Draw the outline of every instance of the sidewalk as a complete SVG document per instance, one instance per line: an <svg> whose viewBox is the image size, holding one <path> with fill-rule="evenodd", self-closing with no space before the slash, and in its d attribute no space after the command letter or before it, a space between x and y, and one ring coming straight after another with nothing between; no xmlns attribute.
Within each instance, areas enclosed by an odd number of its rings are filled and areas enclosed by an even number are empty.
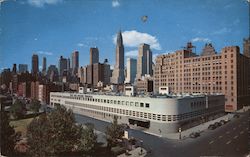
<svg viewBox="0 0 250 157"><path fill-rule="evenodd" d="M143 157L147 155L147 152L144 148L138 147L137 148L132 150L128 152L128 154L125 153L118 156L119 157Z"/></svg>
<svg viewBox="0 0 250 157"><path fill-rule="evenodd" d="M225 121L232 119L233 117L233 115L229 113L229 114L223 116L213 120L206 122L194 127L188 129L181 132L181 139L185 139L185 138L189 137L189 135L193 132L202 132L207 129L210 124L215 124L213 123L218 122L222 120L227 120ZM180 138L180 133L170 133L163 137L170 139L174 139L176 140Z"/></svg>

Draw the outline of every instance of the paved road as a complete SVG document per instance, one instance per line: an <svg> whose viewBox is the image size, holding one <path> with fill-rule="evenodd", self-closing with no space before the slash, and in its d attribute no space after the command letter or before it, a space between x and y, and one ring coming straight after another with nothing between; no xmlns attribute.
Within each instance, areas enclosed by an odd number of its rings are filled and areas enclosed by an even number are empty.
<svg viewBox="0 0 250 157"><path fill-rule="evenodd" d="M143 146L148 150L153 150L146 156L164 157L181 156L179 157L188 156L196 157L201 156L221 156L238 157L245 156L248 152L248 141L249 121L248 123L249 111L241 114L240 118L235 118L230 122L214 130L207 130L201 134L201 136L195 139L186 139L182 141L172 140L162 138L147 134L140 131L134 130L129 129L129 135L143 140ZM110 123L100 121L87 117L79 115L76 115L77 122L82 123L90 122L95 124L95 128L100 131L104 133L106 127Z"/></svg>

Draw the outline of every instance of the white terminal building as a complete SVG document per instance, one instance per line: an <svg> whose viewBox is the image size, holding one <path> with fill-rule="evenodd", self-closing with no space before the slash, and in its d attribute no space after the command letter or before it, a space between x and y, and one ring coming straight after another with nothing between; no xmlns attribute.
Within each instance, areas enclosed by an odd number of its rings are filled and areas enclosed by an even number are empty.
<svg viewBox="0 0 250 157"><path fill-rule="evenodd" d="M179 129L184 130L198 124L196 122L203 122L214 116L224 113L225 98L224 95L207 95L185 96L169 96L165 94L160 96L124 96L112 94L91 93L83 92L80 86L79 93L61 92L50 92L50 104L53 108L57 105L62 105L73 110L73 112L101 120L106 121L112 121L114 116L118 116L118 122L138 126L145 131L162 136L166 135L168 133L178 132Z"/></svg>

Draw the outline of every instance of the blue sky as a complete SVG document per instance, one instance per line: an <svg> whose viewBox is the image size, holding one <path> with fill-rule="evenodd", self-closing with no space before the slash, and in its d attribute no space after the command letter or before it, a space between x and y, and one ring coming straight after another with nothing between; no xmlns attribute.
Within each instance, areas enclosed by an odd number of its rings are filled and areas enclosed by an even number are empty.
<svg viewBox="0 0 250 157"><path fill-rule="evenodd" d="M13 63L21 64L23 63L28 64L30 70L31 58L33 53L39 54L39 63L41 67L43 55L47 58L47 64L58 64L58 60L61 54L65 57L70 57L72 52L77 49L80 53L80 67L89 63L89 48L96 46L99 48L100 58L101 63L106 57L111 65L115 64L115 46L114 42L116 33L121 29L123 34L126 56L137 57L138 45L142 42L150 44L154 55L175 51L186 45L186 42L191 41L197 46L197 53L199 53L206 42L211 42L218 53L224 46L239 45L242 49L242 44L243 38L249 37L249 0L153 0L59 0L1 0L0 21L0 69L11 67ZM149 16L146 22L141 21L141 16Z"/></svg>

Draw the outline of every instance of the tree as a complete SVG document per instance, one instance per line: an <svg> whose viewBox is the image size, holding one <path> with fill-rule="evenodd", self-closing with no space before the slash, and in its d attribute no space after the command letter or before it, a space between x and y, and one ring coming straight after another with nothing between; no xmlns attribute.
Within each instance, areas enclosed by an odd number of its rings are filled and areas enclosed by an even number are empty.
<svg viewBox="0 0 250 157"><path fill-rule="evenodd" d="M17 99L14 103L14 105L13 103L10 109L11 112L14 117L15 118L19 118L23 116L25 111L25 104L21 101Z"/></svg>
<svg viewBox="0 0 250 157"><path fill-rule="evenodd" d="M96 143L97 143L97 137L95 133L94 132L94 128L93 124L87 123L89 124L86 124L85 128L81 127L80 128L81 137L78 142L79 142L78 146L80 151L86 152L90 152L94 148Z"/></svg>
<svg viewBox="0 0 250 157"><path fill-rule="evenodd" d="M1 142L1 154L4 155L9 156L13 155L14 151L14 147L18 137L16 133L15 132L14 128L9 125L9 118L5 111L1 110L1 118L0 122Z"/></svg>
<svg viewBox="0 0 250 157"><path fill-rule="evenodd" d="M80 151L90 151L93 147L96 138L93 131L93 128L89 127L84 128L80 125L76 125L74 115L72 110L67 110L64 106L59 106L52 112L47 114L45 113L40 116L32 121L28 127L27 134L29 148L29 152L31 156L47 156L65 154L72 153Z"/></svg>
<svg viewBox="0 0 250 157"><path fill-rule="evenodd" d="M36 99L32 99L31 102L31 107L30 107L32 111L37 112L39 112L39 110L41 106L40 101Z"/></svg>
<svg viewBox="0 0 250 157"><path fill-rule="evenodd" d="M118 124L117 116L114 116L113 123L109 126L106 128L106 136L108 144L107 146L109 149L116 144L118 139L121 139L124 133L124 128L123 126Z"/></svg>

